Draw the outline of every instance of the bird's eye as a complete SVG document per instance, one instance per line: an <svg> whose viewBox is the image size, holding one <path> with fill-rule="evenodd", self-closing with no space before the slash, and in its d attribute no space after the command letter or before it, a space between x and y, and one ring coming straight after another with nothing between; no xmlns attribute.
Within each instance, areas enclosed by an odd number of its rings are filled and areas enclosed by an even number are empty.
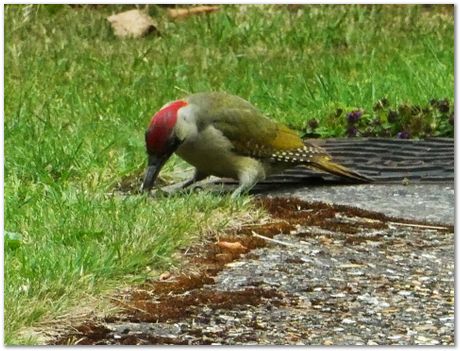
<svg viewBox="0 0 460 351"><path fill-rule="evenodd" d="M181 144L182 144L183 140L180 139L176 136L175 136L171 138L168 143L170 148L175 149Z"/></svg>

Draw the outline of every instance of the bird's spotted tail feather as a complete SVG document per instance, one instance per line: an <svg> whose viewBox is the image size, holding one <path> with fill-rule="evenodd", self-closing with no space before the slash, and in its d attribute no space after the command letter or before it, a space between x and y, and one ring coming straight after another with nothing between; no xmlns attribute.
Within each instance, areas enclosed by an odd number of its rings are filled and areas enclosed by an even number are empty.
<svg viewBox="0 0 460 351"><path fill-rule="evenodd" d="M302 165L329 173L351 180L355 182L366 183L372 182L372 179L364 176L343 166L332 161L330 155L322 148L315 145L305 144L303 147L291 150L284 150L273 152L271 155L271 161L277 163L286 163L294 165Z"/></svg>
<svg viewBox="0 0 460 351"><path fill-rule="evenodd" d="M319 170L336 175L342 177L355 181L362 183L369 183L373 180L369 178L347 168L330 160L330 157L322 155L317 156L319 157L314 157L311 161L310 166Z"/></svg>

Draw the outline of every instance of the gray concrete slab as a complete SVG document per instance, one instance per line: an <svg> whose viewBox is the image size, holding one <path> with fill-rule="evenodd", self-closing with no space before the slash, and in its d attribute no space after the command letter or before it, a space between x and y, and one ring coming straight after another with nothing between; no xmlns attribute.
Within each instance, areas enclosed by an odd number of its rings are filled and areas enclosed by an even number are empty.
<svg viewBox="0 0 460 351"><path fill-rule="evenodd" d="M455 206L454 183L442 183L430 184L424 183L407 185L385 184L345 185L325 186L279 189L265 193L270 196L297 197L305 201L318 201L335 204L351 206L382 213L389 216L426 221L426 222L454 225Z"/></svg>

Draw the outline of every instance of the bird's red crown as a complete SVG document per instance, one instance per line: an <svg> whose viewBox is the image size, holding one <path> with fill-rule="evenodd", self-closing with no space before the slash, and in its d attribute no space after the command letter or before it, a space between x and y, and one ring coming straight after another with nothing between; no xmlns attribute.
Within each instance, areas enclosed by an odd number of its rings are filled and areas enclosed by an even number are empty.
<svg viewBox="0 0 460 351"><path fill-rule="evenodd" d="M146 133L146 142L147 152L150 154L155 154L160 155L166 150L164 150L177 120L177 113L180 108L186 106L188 103L180 99L169 104L157 112L152 118Z"/></svg>

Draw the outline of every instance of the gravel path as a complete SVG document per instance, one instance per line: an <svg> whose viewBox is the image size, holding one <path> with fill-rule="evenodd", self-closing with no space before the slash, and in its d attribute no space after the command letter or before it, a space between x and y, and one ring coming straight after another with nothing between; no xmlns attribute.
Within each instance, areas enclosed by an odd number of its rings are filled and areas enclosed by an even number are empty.
<svg viewBox="0 0 460 351"><path fill-rule="evenodd" d="M218 275L215 289L227 291L243 290L253 286L266 289L274 289L289 301L286 306L272 306L268 303L238 311L201 312L229 335L235 334L235 338L221 338L222 343L300 344L319 345L385 345L389 344L408 345L416 344L431 345L452 343L454 330L453 297L453 258L452 233L439 235L435 230L422 230L410 228L391 227L387 230L359 231L365 239L356 241L348 240L346 234L336 233L328 236L319 232L317 236L304 235L303 229L293 235L278 235L274 238L296 246L287 249L275 245L253 251L257 258L239 261ZM242 329L242 325L246 325L255 319L258 327L255 331ZM232 323L224 322L226 317ZM267 307L272 307L268 314Z"/></svg>

